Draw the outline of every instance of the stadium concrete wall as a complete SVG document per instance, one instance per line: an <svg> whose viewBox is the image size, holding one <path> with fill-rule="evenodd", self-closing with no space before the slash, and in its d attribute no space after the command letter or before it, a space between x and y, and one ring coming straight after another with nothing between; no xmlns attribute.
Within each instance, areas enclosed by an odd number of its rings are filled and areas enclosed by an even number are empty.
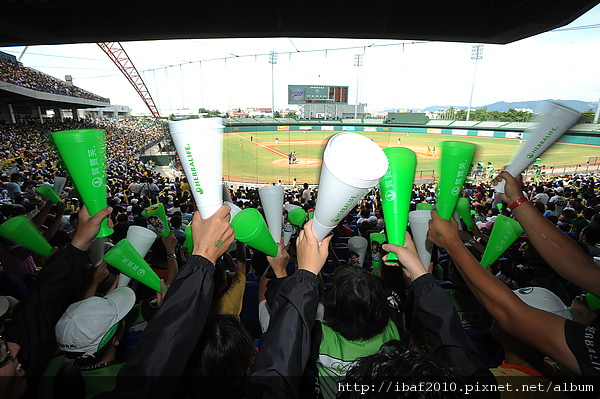
<svg viewBox="0 0 600 399"><path fill-rule="evenodd" d="M515 131L489 130L480 130L453 128L405 127L389 126L374 126L334 124L330 125L306 125L301 124L288 126L274 125L255 125L233 126L225 126L224 133L241 132L280 131L303 131L307 130L318 131L343 131L370 132L409 133L432 134L436 135L485 137L500 138L508 138L517 139L520 132ZM558 143L568 143L590 145L600 145L600 136L595 136L567 135L562 136Z"/></svg>

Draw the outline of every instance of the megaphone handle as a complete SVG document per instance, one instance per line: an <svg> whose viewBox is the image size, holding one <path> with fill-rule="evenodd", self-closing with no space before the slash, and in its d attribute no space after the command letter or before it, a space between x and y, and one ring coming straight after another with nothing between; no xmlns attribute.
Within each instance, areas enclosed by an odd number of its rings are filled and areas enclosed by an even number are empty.
<svg viewBox="0 0 600 399"><path fill-rule="evenodd" d="M387 256L386 262L389 263L399 263L399 261L395 253L391 252L389 252Z"/></svg>

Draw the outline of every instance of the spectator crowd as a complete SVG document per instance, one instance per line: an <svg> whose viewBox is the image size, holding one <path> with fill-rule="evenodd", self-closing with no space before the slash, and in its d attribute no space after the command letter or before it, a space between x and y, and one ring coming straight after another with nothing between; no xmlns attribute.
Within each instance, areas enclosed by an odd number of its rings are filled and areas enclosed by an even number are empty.
<svg viewBox="0 0 600 399"><path fill-rule="evenodd" d="M109 99L100 96L73 85L68 84L64 81L43 73L32 68L26 67L21 64L2 59L0 59L0 79L5 82L38 91L49 93L89 99L108 103Z"/></svg>
<svg viewBox="0 0 600 399"><path fill-rule="evenodd" d="M600 267L594 259L600 256L600 180L593 174L536 177L536 181L524 181L503 171L493 180L465 184L461 194L471 202L472 228L463 220L445 221L432 209L428 237L433 249L429 264L420 262L409 227L404 247L385 242L382 250L396 254L399 264L388 263L375 251L356 256L353 241L369 241L372 233L385 233L385 221L378 190L371 190L321 244L312 233L310 218L295 229L289 244L278 243L277 256L270 256L235 240L227 205L205 220L198 215L186 178L161 174L151 162L139 159L143 146L169 138L164 122L147 119L88 120L0 125L0 193L0 222L25 214L55 249L46 258L6 239L0 241L0 398L38 397L42 398L93 397L257 398L464 397L467 387L488 387L471 394L475 397L582 397L598 388L600 339ZM61 202L55 205L37 193L36 188L66 174L49 140L50 132L77 128L103 128L107 133L107 208L92 217L70 181L60 193ZM100 222L107 217L115 232L100 243L105 252L125 238L131 226L154 229L142 214L145 208L162 202L172 231L167 237L159 235L144 259L162 280L159 293L134 280L121 287L119 271L103 262L92 264L89 250L96 245ZM525 232L487 269L479 264L499 215L518 220ZM285 187L284 204L303 208L308 216L314 210L319 189L296 183ZM224 199L240 207L262 209L257 187L224 187ZM436 184L413 185L411 210L436 208ZM497 388L508 383L553 386L552 392L529 392L524 396ZM414 392L395 389L403 384L414 388L425 382L444 384L445 391ZM494 185L506 179L505 194L495 192ZM566 382L587 392L558 389Z"/></svg>

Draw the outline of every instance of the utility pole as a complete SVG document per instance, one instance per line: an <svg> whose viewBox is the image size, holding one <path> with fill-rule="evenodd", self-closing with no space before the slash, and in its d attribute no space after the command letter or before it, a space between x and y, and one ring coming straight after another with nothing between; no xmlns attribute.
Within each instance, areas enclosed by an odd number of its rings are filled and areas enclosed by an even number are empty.
<svg viewBox="0 0 600 399"><path fill-rule="evenodd" d="M277 62L278 55L275 51L271 51L269 57L269 63L271 64L272 74L272 79L271 83L272 87L272 116L274 119L275 115L275 111L274 80L274 65L278 63Z"/></svg>
<svg viewBox="0 0 600 399"><path fill-rule="evenodd" d="M355 54L354 59L354 66L357 67L357 74L356 93L355 117L356 120L358 114L359 98L359 74L360 68L363 64L363 54Z"/></svg>
<svg viewBox="0 0 600 399"><path fill-rule="evenodd" d="M472 85L468 109L466 119L468 122L470 119L470 115L471 109L474 90L476 73L478 59L482 59L483 55L483 51L484 45L473 45L471 53L471 60L475 60L473 76Z"/></svg>

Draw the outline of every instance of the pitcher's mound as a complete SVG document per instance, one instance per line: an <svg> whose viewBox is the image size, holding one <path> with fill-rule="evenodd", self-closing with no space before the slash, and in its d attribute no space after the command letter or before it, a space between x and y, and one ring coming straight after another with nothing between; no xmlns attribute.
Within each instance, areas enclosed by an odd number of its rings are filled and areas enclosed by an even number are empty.
<svg viewBox="0 0 600 399"><path fill-rule="evenodd" d="M297 158L296 163L290 164L288 159L278 159L271 162L273 164L277 166L283 167L302 168L313 167L317 167L321 165L322 161L321 159L307 158Z"/></svg>

